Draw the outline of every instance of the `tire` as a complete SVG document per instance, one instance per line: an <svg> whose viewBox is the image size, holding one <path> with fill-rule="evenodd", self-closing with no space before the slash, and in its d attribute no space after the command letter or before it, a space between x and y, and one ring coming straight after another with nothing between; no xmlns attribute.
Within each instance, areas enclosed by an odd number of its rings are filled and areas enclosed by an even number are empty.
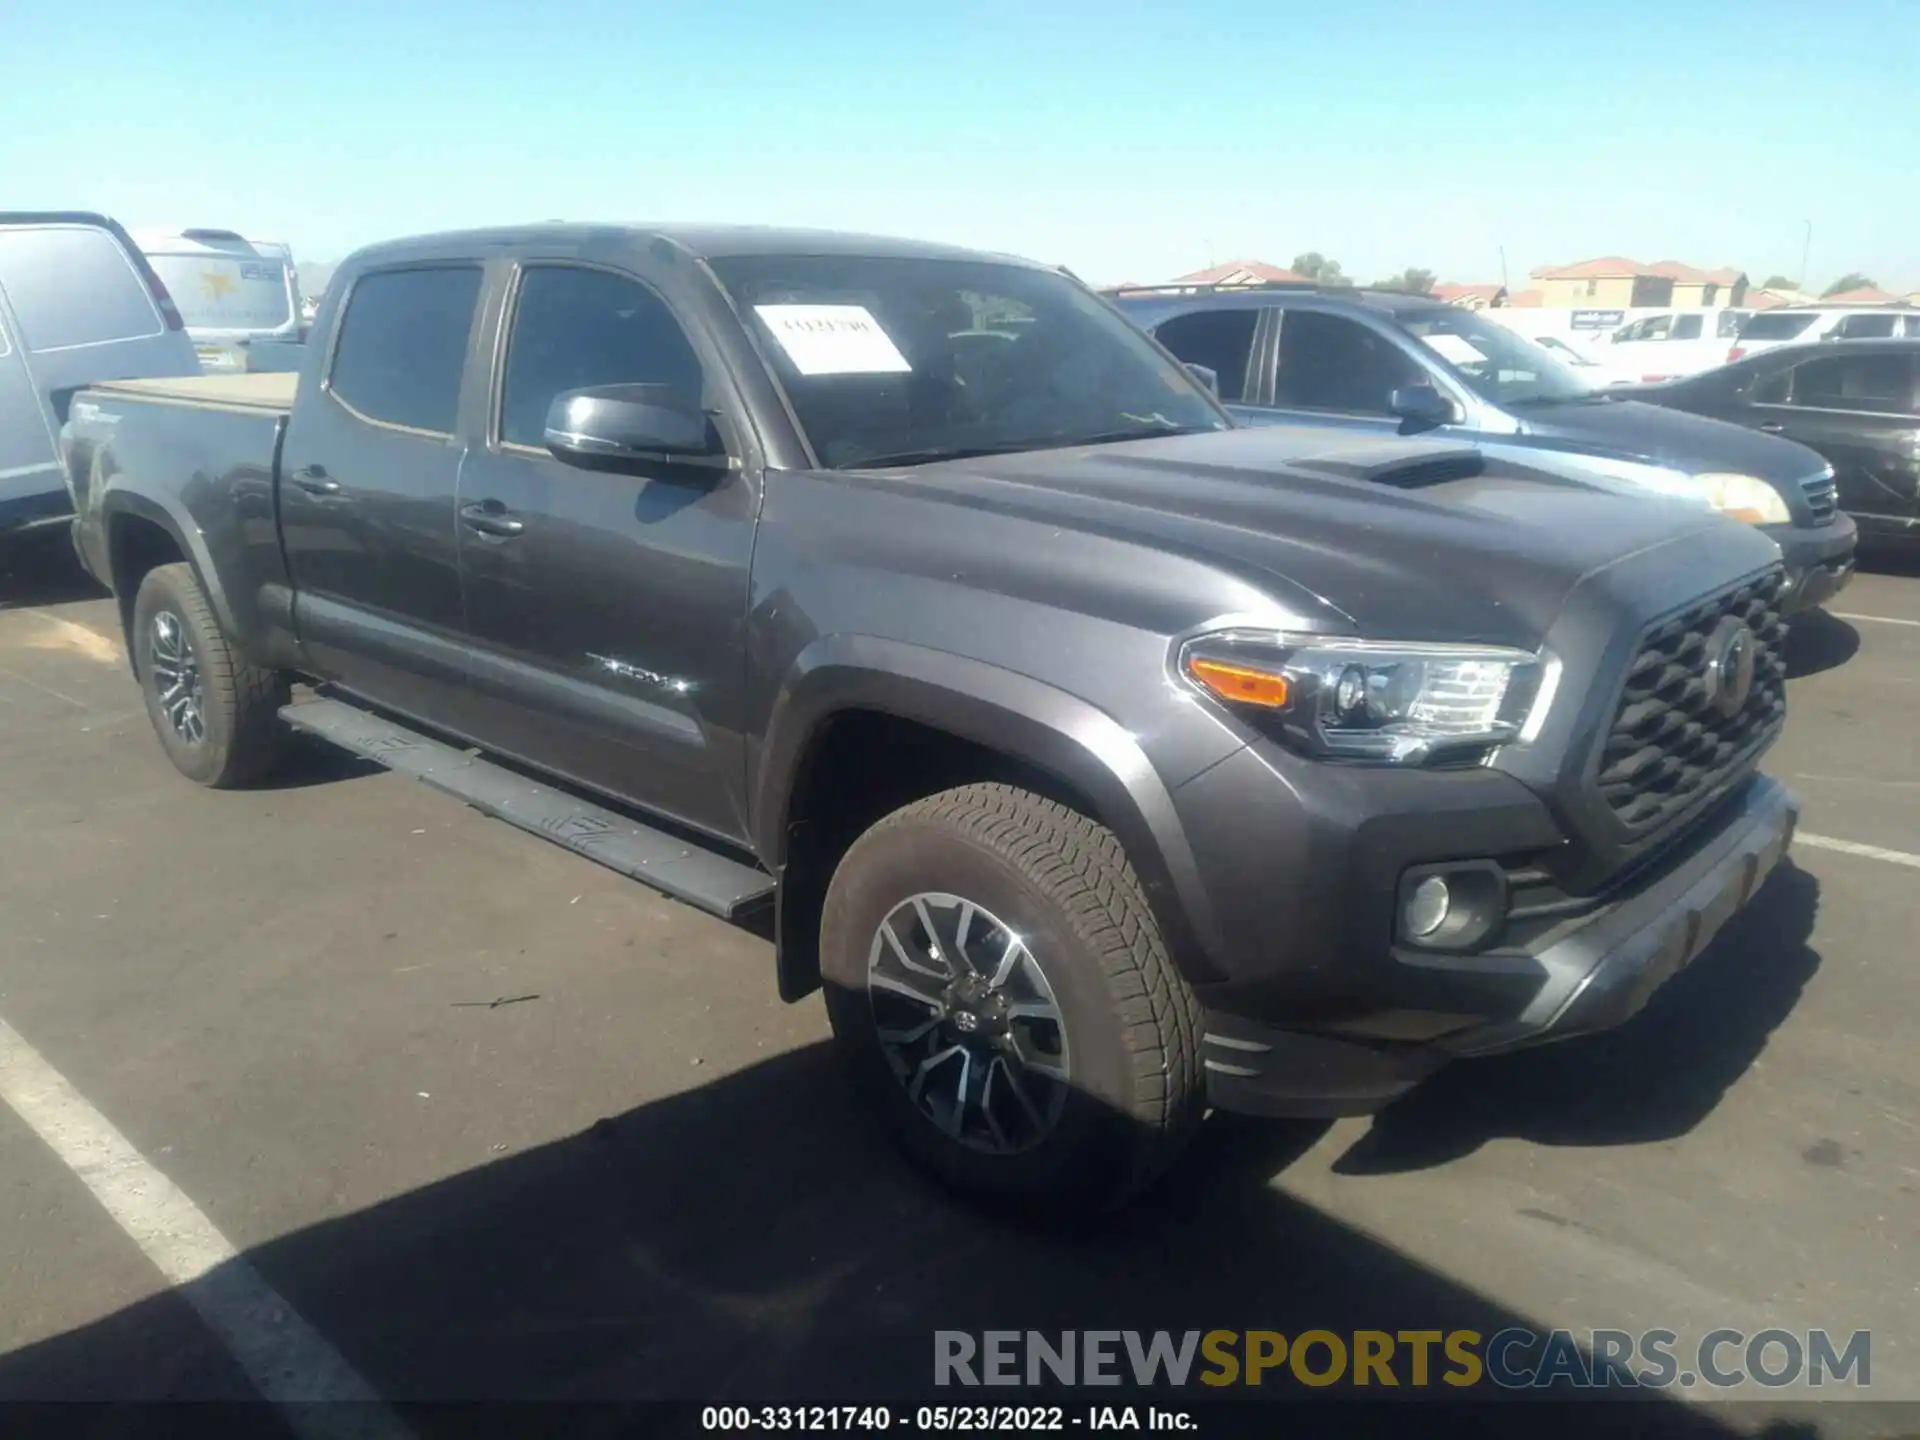
<svg viewBox="0 0 1920 1440"><path fill-rule="evenodd" d="M213 788L238 788L266 777L284 753L288 732L277 711L288 701L290 686L286 672L258 668L242 658L227 640L190 565L178 563L156 567L146 574L135 597L131 635L134 665L150 719L164 751L181 775ZM182 692L166 682L186 676L191 708L182 710Z"/></svg>
<svg viewBox="0 0 1920 1440"><path fill-rule="evenodd" d="M1156 1177L1177 1155L1204 1113L1200 1006L1168 953L1137 878L1117 838L1091 818L1008 784L975 784L927 797L881 819L848 849L830 882L822 916L821 966L835 1042L856 1089L910 1156L948 1185L991 1207L1052 1218L1113 1208ZM952 1046L966 1047L967 1072L957 1056L925 1067ZM1007 972L1005 983L981 996L981 984L994 971ZM972 1110L941 1098L971 1086ZM900 1043L923 1023L933 1027L923 1039ZM925 1073L918 1096L909 1085Z"/></svg>

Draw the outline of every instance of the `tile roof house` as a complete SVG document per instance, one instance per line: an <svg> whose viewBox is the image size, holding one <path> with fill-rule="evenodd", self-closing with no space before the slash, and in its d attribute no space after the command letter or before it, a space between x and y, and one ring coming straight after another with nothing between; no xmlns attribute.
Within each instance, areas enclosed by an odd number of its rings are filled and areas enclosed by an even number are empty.
<svg viewBox="0 0 1920 1440"><path fill-rule="evenodd" d="M1862 287L1820 297L1818 303L1828 305L1858 305L1871 306L1900 305L1908 303L1907 299L1897 294L1872 287Z"/></svg>
<svg viewBox="0 0 1920 1440"><path fill-rule="evenodd" d="M1181 285L1240 285L1270 283L1312 283L1309 278L1292 271L1257 260L1234 260L1176 277L1171 283Z"/></svg>
<svg viewBox="0 0 1920 1440"><path fill-rule="evenodd" d="M1544 305L1573 308L1698 307L1742 304L1748 284L1745 274L1733 269L1706 270L1669 259L1648 265L1620 256L1606 256L1562 266L1535 269L1530 276L1541 284Z"/></svg>

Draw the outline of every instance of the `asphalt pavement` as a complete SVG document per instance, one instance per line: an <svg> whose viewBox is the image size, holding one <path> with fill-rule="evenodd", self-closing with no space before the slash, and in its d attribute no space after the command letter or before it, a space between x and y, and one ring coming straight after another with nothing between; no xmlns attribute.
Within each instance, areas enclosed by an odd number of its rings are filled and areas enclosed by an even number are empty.
<svg viewBox="0 0 1920 1440"><path fill-rule="evenodd" d="M14 1065L0 1120L0 1398L247 1398L263 1365L352 1376L389 1401L857 1398L924 1393L937 1329L1473 1328L1872 1331L1872 1396L1920 1402L1920 963L1920 567L1890 566L1795 627L1789 728L1767 766L1806 798L1802 840L1753 906L1633 1024L1603 1036L1454 1067L1378 1117L1324 1126L1212 1121L1181 1170L1127 1213L1067 1235L1019 1231L975 1217L908 1173L853 1114L829 1061L820 1003L780 1004L765 936L705 917L416 785L312 744L272 789L213 794L179 780L156 747L121 653L114 604L76 578L56 545L0 558L0 1062ZM1762 1395L1733 1409L1661 1402L1640 1413L1708 1433L1840 1436L1915 1432L1920 1411Z"/></svg>

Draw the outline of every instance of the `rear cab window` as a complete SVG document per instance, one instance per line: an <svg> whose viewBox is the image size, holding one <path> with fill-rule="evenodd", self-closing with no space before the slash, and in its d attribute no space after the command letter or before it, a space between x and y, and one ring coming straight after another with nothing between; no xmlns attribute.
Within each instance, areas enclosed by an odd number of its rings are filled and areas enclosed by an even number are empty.
<svg viewBox="0 0 1920 1440"><path fill-rule="evenodd" d="M478 263L448 263L370 272L355 280L339 325L326 383L327 391L360 420L438 436L450 436L455 432L462 379L482 277Z"/></svg>
<svg viewBox="0 0 1920 1440"><path fill-rule="evenodd" d="M1702 337L1704 317L1700 315L1683 315L1675 319L1670 337L1674 341L1696 340Z"/></svg>
<svg viewBox="0 0 1920 1440"><path fill-rule="evenodd" d="M219 252L177 253L149 250L146 256L174 300L187 326L193 329L245 331L275 330L293 319L293 293L288 264L277 256Z"/></svg>
<svg viewBox="0 0 1920 1440"><path fill-rule="evenodd" d="M104 229L85 225L50 225L0 230L0 285L12 306L25 350L43 352L155 337L166 329L142 278L118 240Z"/></svg>

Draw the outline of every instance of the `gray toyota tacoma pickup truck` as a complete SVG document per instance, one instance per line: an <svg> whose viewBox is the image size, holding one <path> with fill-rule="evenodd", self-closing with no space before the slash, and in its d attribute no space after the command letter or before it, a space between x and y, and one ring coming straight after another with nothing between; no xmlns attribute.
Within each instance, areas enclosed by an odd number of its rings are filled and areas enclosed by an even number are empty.
<svg viewBox="0 0 1920 1440"><path fill-rule="evenodd" d="M914 1157L977 1198L1052 1208L1113 1203L1160 1170L1207 1108L1317 1117L1375 1110L1446 1062L1623 1022L1750 898L1789 845L1797 802L1756 768L1784 720L1780 554L1754 529L1669 500L1627 498L1454 444L1236 427L1196 377L1072 277L1034 264L931 245L771 230L549 226L449 235L370 247L338 272L299 374L124 382L81 392L63 434L83 563L118 595L134 670L165 753L193 781L239 786L271 770L291 727L321 734L720 916L770 907L780 993L796 1000L820 987L855 1084Z"/></svg>

